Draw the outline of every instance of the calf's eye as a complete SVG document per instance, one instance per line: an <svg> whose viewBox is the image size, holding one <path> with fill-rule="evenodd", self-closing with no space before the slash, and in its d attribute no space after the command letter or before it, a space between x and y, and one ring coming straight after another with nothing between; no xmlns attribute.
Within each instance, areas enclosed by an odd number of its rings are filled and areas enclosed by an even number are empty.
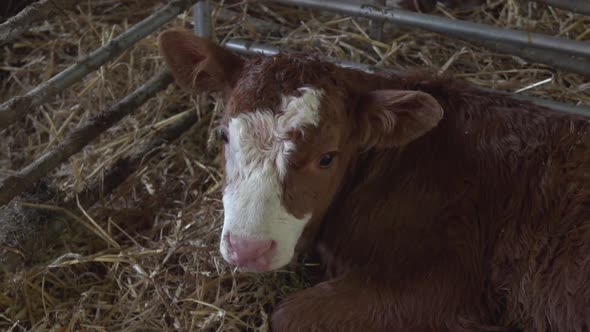
<svg viewBox="0 0 590 332"><path fill-rule="evenodd" d="M332 153L327 153L323 155L322 155L319 161L319 164L320 168L326 168L330 167L333 162L335 155Z"/></svg>
<svg viewBox="0 0 590 332"><path fill-rule="evenodd" d="M218 138L222 140L223 142L227 144L228 142L228 138L225 129L221 128L219 128L218 131Z"/></svg>

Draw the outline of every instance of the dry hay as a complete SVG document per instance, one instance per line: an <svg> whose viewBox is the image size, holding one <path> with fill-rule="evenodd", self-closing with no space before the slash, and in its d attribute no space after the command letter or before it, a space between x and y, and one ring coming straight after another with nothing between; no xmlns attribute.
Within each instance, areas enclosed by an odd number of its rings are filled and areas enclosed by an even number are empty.
<svg viewBox="0 0 590 332"><path fill-rule="evenodd" d="M165 146L134 175L111 195L92 208L72 210L64 228L48 247L37 253L32 265L21 271L2 275L0 298L0 329L12 331L31 330L89 330L110 331L184 330L188 331L266 329L267 315L275 303L290 293L309 285L308 273L311 269L300 262L278 272L260 275L239 272L228 267L217 252L222 213L220 198L221 175L214 150L207 147L208 137L223 106L219 102L212 112L200 108L198 99L170 86L51 174L49 184L71 196L102 175L116 159L157 132L154 128L181 113L196 109L199 119L197 124L177 141ZM590 85L582 77L524 61L514 56L490 52L482 48L432 33L386 26L383 42L371 40L366 34L367 20L268 4L227 1L213 4L231 10L236 14L216 11L216 36L220 40L230 37L241 37L268 42L275 46L394 68L426 67L436 71L456 74L478 85L509 91L516 91L548 79L545 83L527 90L529 94L574 103L590 105ZM162 5L162 1L118 0L82 1L75 10L35 25L24 36L3 47L0 53L0 99L5 100L28 90L49 78L153 12ZM0 141L0 175L20 169L63 139L65 134L127 94L155 74L162 63L157 53L156 34L152 34L114 61L84 79L2 134ZM590 41L590 19L528 2L489 0L486 7L463 12L438 7L439 15ZM260 29L245 19L245 13L282 27L286 34ZM191 11L166 26L192 26Z"/></svg>

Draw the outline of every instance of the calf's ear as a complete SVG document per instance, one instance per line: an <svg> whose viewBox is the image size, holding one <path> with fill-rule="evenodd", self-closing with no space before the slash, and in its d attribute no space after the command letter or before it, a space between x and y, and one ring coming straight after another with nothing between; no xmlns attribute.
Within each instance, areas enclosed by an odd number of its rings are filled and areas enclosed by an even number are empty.
<svg viewBox="0 0 590 332"><path fill-rule="evenodd" d="M361 148L365 149L376 148L389 148L403 146L420 137L435 127L443 117L443 109L434 97L426 93L418 91L394 90L379 90L369 92L363 95L359 101L356 112L357 135L361 138Z"/></svg>
<svg viewBox="0 0 590 332"><path fill-rule="evenodd" d="M158 40L160 53L176 81L181 87L192 92L214 92L233 87L243 66L243 60L238 56L209 40L205 38L198 37L188 30L170 29L160 33Z"/></svg>

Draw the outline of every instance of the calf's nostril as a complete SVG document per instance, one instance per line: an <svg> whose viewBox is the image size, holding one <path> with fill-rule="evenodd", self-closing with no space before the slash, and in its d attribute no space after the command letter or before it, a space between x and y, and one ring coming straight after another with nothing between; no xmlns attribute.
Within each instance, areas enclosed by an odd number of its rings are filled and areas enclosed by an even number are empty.
<svg viewBox="0 0 590 332"><path fill-rule="evenodd" d="M228 233L227 238L228 248L232 255L239 261L249 260L255 261L263 256L267 254L276 247L276 242L273 240L255 240L243 237L235 236Z"/></svg>
<svg viewBox="0 0 590 332"><path fill-rule="evenodd" d="M267 251L268 251L272 250L276 248L276 242L275 240L271 240L270 243L269 247Z"/></svg>

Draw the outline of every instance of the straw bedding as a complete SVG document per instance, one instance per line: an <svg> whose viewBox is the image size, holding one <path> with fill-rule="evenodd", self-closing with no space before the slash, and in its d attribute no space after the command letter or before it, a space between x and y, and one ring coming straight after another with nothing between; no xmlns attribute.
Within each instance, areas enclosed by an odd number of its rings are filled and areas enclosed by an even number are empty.
<svg viewBox="0 0 590 332"><path fill-rule="evenodd" d="M0 220L0 249L22 242L30 245L10 249L26 266L0 274L0 329L10 331L41 330L64 331L160 331L164 330L207 331L267 330L267 316L274 305L290 293L309 285L313 262L299 261L280 271L263 275L239 272L227 266L216 250L223 214L220 195L222 176L216 155L217 148L208 138L224 105L211 99L211 108L201 107L200 96L190 96L173 84L49 175L47 186L74 199L76 193L105 173L113 163L139 143L155 135L159 126L186 112L197 112L198 122L179 139L160 147L155 157L145 161L136 173L114 192L101 200L93 207L81 206L70 210L68 215L27 220L27 211L19 210L11 215L11 220ZM381 66L400 68L424 67L436 72L453 73L475 84L512 92L525 89L528 94L573 103L590 105L590 84L581 77L431 33L386 25L383 42L371 40L366 34L368 22L362 19L256 2L213 1L216 38L241 37L267 42L276 46ZM22 94L51 77L155 11L165 1L125 0L80 1L75 9L34 25L26 34L0 50L0 101ZM25 166L64 138L67 133L123 97L155 74L162 65L157 49L157 34L153 34L104 67L88 76L0 135L0 176L5 176ZM590 19L527 1L489 0L485 7L461 11L439 7L435 15L451 17L590 41ZM165 27L178 26L192 27L191 11L187 11ZM41 211L60 207L49 203L34 208ZM531 86L546 79L544 85Z"/></svg>

